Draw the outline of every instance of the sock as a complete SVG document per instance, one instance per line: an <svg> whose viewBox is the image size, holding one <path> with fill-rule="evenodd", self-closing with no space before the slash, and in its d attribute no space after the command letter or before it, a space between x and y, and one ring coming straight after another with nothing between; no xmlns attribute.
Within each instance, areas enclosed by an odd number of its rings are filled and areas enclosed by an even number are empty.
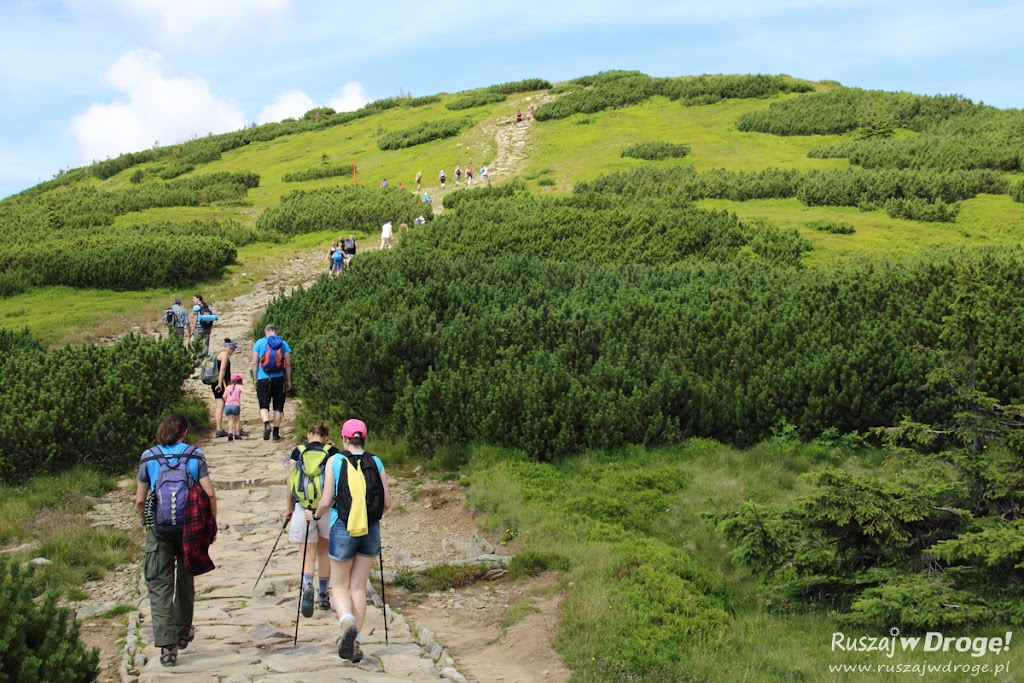
<svg viewBox="0 0 1024 683"><path fill-rule="evenodd" d="M343 624L347 620L351 620L354 625L355 620L354 615L350 614L345 614L340 617L339 621L339 625Z"/></svg>
<svg viewBox="0 0 1024 683"><path fill-rule="evenodd" d="M355 642L362 644L363 642L362 635L358 633L355 639Z"/></svg>
<svg viewBox="0 0 1024 683"><path fill-rule="evenodd" d="M319 592L321 596L325 597L328 595L328 591L329 579L319 578Z"/></svg>
<svg viewBox="0 0 1024 683"><path fill-rule="evenodd" d="M308 585L311 586L313 583L313 573L303 573L302 578L302 582L304 587Z"/></svg>
<svg viewBox="0 0 1024 683"><path fill-rule="evenodd" d="M269 426L270 424L270 422L268 421L264 421L264 426L265 428Z"/></svg>

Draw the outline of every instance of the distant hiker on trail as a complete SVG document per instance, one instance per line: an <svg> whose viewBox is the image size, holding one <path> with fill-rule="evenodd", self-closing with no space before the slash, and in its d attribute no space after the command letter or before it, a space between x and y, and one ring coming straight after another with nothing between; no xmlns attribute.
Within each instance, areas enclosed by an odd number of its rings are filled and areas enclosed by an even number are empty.
<svg viewBox="0 0 1024 683"><path fill-rule="evenodd" d="M465 170L466 178L467 182L467 186L471 187L473 178L473 170L472 166L468 166Z"/></svg>
<svg viewBox="0 0 1024 683"><path fill-rule="evenodd" d="M416 188L418 194L421 190L422 172L422 171L418 171L415 181L416 183Z"/></svg>
<svg viewBox="0 0 1024 683"><path fill-rule="evenodd" d="M488 175L488 169L486 165L485 166L481 166L480 171L482 180L485 184L489 184Z"/></svg>
<svg viewBox="0 0 1024 683"><path fill-rule="evenodd" d="M241 396L244 391L243 386L243 378L241 374L234 374L231 378L231 384L226 387L224 391L224 414L228 419L228 441L241 438L240 420Z"/></svg>
<svg viewBox="0 0 1024 683"><path fill-rule="evenodd" d="M229 338L225 338L223 347L216 356L217 372L217 383L211 386L215 401L214 411L215 433L216 438L228 436L228 432L222 429L225 405L225 390L231 377L231 363L230 359L237 347L236 343Z"/></svg>
<svg viewBox="0 0 1024 683"><path fill-rule="evenodd" d="M393 227L392 222L389 220L383 224L381 234L381 242L380 249L382 250L386 249L390 250L393 245Z"/></svg>
<svg viewBox="0 0 1024 683"><path fill-rule="evenodd" d="M377 456L364 450L367 434L366 426L361 420L351 419L343 424L341 432L345 450L332 456L327 463L328 475L320 502L315 511L306 511L306 520L318 521L330 511L331 527L329 554L331 561L331 586L342 635L338 648L339 657L355 662L361 661L362 629L365 621L367 584L373 560L381 553L380 518L391 507L391 497L383 464Z"/></svg>
<svg viewBox="0 0 1024 683"><path fill-rule="evenodd" d="M174 333L177 338L183 340L192 336L192 328L188 311L181 304L182 301L180 297L174 299L174 303L168 311L170 312L170 320L165 317L165 321L172 328Z"/></svg>
<svg viewBox="0 0 1024 683"><path fill-rule="evenodd" d="M516 123L518 124L522 122L523 116L521 110L516 112Z"/></svg>
<svg viewBox="0 0 1024 683"><path fill-rule="evenodd" d="M343 271L345 264L345 254L341 246L336 244L332 247L331 258L332 262L330 271L333 273L339 273Z"/></svg>
<svg viewBox="0 0 1024 683"><path fill-rule="evenodd" d="M424 225L426 221L424 215L421 213L414 221L414 226L419 226Z"/></svg>
<svg viewBox="0 0 1024 683"><path fill-rule="evenodd" d="M424 192L423 197L423 202L427 203L431 202L431 199L429 194Z"/></svg>
<svg viewBox="0 0 1024 683"><path fill-rule="evenodd" d="M306 443L294 449L289 462L289 472L287 481L285 519L290 519L289 540L294 543L307 543L303 553L301 611L304 616L311 617L314 609L314 570L319 565L319 582L316 601L319 609L326 611L331 609L329 586L331 566L328 554L331 529L331 520L329 516L325 516L316 521L307 521L304 510L315 510L320 501L324 486L328 458L339 451L329 442L329 431L321 421L310 428L306 436Z"/></svg>
<svg viewBox="0 0 1024 683"><path fill-rule="evenodd" d="M457 166L455 170L455 178L456 186L459 186L462 174L462 170L461 167Z"/></svg>
<svg viewBox="0 0 1024 683"><path fill-rule="evenodd" d="M329 272L333 272L334 268L334 254L338 251L339 247L339 242L333 242L329 248L328 257L328 266Z"/></svg>
<svg viewBox="0 0 1024 683"><path fill-rule="evenodd" d="M188 421L180 414L170 414L157 426L157 445L142 454L138 471L135 505L146 529L143 568L149 594L154 645L161 647L160 662L165 667L175 666L179 650L187 648L195 636L193 618L195 594L193 577L214 569L207 550L216 535L217 500L204 456L201 450L183 443L188 431Z"/></svg>
<svg viewBox="0 0 1024 683"><path fill-rule="evenodd" d="M290 347L284 339L277 335L277 328L273 325L266 325L265 336L254 343L252 358L252 371L256 380L256 392L260 410L260 417L264 424L263 440L270 440L272 431L274 441L280 440L280 426L282 422L285 402L285 394L291 387L291 378ZM273 408L273 424L270 413L271 404Z"/></svg>
<svg viewBox="0 0 1024 683"><path fill-rule="evenodd" d="M344 240L343 247L345 258L345 267L347 268L357 251L357 245L352 234L348 239Z"/></svg>
<svg viewBox="0 0 1024 683"><path fill-rule="evenodd" d="M383 178L380 184L381 189L382 188L388 188L389 186L388 182L386 178Z"/></svg>
<svg viewBox="0 0 1024 683"><path fill-rule="evenodd" d="M445 188L446 175L445 172L442 168L439 175L439 179L442 189L446 189Z"/></svg>
<svg viewBox="0 0 1024 683"><path fill-rule="evenodd" d="M209 347L211 331L214 323L212 318L213 314L211 309L200 294L193 295L193 312L195 313L196 323L194 330L194 336L202 340L202 354L205 355L209 353Z"/></svg>

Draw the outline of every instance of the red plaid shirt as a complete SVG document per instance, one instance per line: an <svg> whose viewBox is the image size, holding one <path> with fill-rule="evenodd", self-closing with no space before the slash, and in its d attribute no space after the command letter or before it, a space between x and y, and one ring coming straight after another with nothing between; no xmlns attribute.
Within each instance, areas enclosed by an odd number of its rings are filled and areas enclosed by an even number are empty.
<svg viewBox="0 0 1024 683"><path fill-rule="evenodd" d="M194 577L211 571L216 568L207 550L216 538L217 524L212 512L210 498L197 482L190 489L186 505L183 535L183 545L186 570Z"/></svg>

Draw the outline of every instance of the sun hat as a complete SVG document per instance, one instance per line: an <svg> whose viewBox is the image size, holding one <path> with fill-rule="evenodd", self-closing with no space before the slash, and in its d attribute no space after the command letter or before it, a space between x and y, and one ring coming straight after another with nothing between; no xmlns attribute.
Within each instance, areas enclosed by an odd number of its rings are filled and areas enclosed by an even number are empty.
<svg viewBox="0 0 1024 683"><path fill-rule="evenodd" d="M237 374L233 374L231 378L233 382L234 381L236 380L239 381L244 381L243 376L240 374L235 373Z"/></svg>
<svg viewBox="0 0 1024 683"><path fill-rule="evenodd" d="M367 433L367 429L365 424L363 421L356 419L349 419L343 425L341 431L342 437L346 439L357 438L366 439Z"/></svg>

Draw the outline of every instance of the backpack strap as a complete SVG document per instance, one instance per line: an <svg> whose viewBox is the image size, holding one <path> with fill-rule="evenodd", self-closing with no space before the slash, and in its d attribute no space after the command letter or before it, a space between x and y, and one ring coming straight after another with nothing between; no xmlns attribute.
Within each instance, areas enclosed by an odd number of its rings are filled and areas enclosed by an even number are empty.
<svg viewBox="0 0 1024 683"><path fill-rule="evenodd" d="M196 446L190 445L180 454L174 455L167 455L163 453L159 446L153 446L145 452L153 454L149 457L144 458L139 462L144 463L156 460L172 458L183 459L188 459L205 460L204 455L195 455Z"/></svg>

